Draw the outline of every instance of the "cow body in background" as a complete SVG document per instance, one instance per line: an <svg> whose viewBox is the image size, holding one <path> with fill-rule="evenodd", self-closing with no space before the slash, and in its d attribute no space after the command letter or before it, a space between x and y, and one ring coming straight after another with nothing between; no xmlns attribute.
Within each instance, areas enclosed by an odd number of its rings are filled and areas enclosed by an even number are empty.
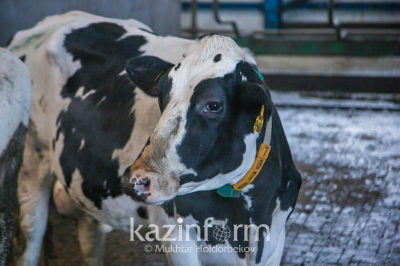
<svg viewBox="0 0 400 266"><path fill-rule="evenodd" d="M14 223L14 214L16 210L17 194L17 181L18 175L22 162L23 151L25 140L25 135L28 128L28 124L31 107L31 82L28 68L14 55L6 49L0 48L0 150L0 265L8 265L11 257L11 251Z"/></svg>
<svg viewBox="0 0 400 266"><path fill-rule="evenodd" d="M22 169L19 179L18 197L21 215L21 228L26 240L26 248L19 262L23 264L33 265L37 263L40 253L42 239L46 229L49 199L52 192L58 212L67 215L77 215L79 219L78 234L85 261L90 264L101 264L105 237L105 233L113 229L130 231L130 217L134 217L137 223L147 224L147 210L143 204L138 204L122 193L119 176L135 159L145 144L160 115L157 100L153 92L135 88L124 71L127 60L143 55L150 55L175 64L182 56L183 52L190 41L171 37L158 37L146 25L134 20L121 20L104 18L81 12L71 12L64 15L49 17L31 29L16 33L9 47L15 53L24 58L31 72L33 84L33 98L31 119Z"/></svg>

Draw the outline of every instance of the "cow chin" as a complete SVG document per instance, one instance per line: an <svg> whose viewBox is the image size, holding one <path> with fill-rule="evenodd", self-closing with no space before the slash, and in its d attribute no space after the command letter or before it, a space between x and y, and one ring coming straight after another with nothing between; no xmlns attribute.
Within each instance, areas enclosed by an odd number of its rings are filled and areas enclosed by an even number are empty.
<svg viewBox="0 0 400 266"><path fill-rule="evenodd" d="M129 196L134 200L140 202L159 205L166 201L173 199L177 195L179 188L179 180L172 177L167 177L163 175L154 172L150 172L141 170L130 171L132 172L129 175L125 174L122 178L121 183L123 192Z"/></svg>

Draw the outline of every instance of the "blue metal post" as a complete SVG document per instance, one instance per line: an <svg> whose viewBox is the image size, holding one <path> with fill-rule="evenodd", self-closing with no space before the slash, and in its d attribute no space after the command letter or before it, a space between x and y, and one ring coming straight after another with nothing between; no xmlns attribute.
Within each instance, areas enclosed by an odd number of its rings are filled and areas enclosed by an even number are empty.
<svg viewBox="0 0 400 266"><path fill-rule="evenodd" d="M265 28L268 29L278 29L280 26L281 19L280 6L280 0L265 0L264 4L265 12Z"/></svg>

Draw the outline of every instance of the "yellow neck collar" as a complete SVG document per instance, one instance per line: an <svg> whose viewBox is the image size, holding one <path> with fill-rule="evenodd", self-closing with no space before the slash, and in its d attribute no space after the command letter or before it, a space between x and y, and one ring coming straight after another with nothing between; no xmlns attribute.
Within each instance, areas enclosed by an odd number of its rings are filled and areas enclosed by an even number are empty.
<svg viewBox="0 0 400 266"><path fill-rule="evenodd" d="M217 189L217 193L221 196L230 198L231 197L236 197L234 198L240 197L242 190L252 183L259 174L265 163L269 155L271 148L270 144L262 143L259 148L256 157L255 161L250 169L242 179L232 186L228 184L221 187ZM263 104L261 111L254 124L253 129L254 132L259 133L261 132L264 122L264 106Z"/></svg>

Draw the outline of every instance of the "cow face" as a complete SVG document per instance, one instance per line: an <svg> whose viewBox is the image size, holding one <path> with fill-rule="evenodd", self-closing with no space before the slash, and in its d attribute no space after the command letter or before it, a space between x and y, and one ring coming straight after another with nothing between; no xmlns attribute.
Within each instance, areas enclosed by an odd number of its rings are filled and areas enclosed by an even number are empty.
<svg viewBox="0 0 400 266"><path fill-rule="evenodd" d="M212 35L197 40L178 65L174 66L154 57L142 57L131 60L127 66L127 72L134 84L158 91L159 103L162 115L146 146L134 164L126 170L122 182L123 191L137 200L159 204L176 196L198 191L216 189L226 184L234 184L244 176L254 161L258 146L262 140L258 133L253 131L253 125L263 105L265 106L265 121L270 117L272 105L269 94L255 67L255 62L248 50L240 48L232 39L217 35Z"/></svg>

